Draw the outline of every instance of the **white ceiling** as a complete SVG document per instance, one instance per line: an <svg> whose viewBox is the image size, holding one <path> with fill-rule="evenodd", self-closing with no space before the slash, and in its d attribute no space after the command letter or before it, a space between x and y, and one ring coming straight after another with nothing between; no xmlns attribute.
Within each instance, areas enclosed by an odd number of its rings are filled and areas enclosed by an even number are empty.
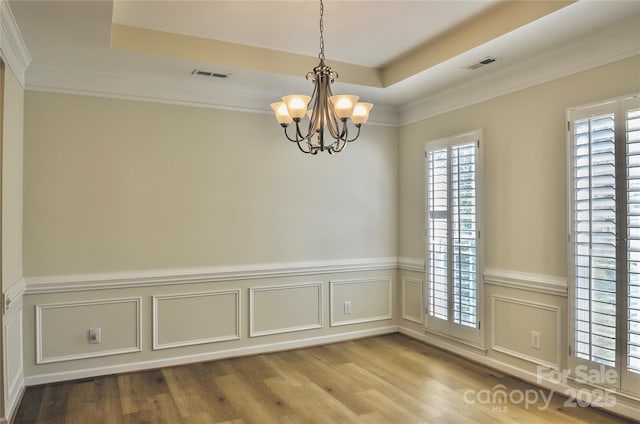
<svg viewBox="0 0 640 424"><path fill-rule="evenodd" d="M117 0L114 5L113 21L120 24L221 40L311 56L317 56L319 52L319 17L320 9L318 0L270 1L123 1ZM338 1L326 0L324 7L324 32L326 57L330 59L372 67L382 66L402 54L439 35L497 4L498 0L472 1Z"/></svg>
<svg viewBox="0 0 640 424"><path fill-rule="evenodd" d="M269 111L269 102L294 91L312 91L304 75L294 76L172 57L112 49L110 45L112 23L208 38L316 57L319 49L319 2L312 0L262 1L123 0L43 1L9 0L9 5L32 59L26 74L26 88L35 89L171 100L186 103ZM409 106L440 99L450 107L473 100L471 96L490 97L491 83L496 94L640 53L640 1L582 0L460 54L385 88L336 83L335 92L350 92L376 104L372 118L379 117L379 122L398 123L394 115ZM500 2L485 0L459 1L369 1L359 0L347 1L325 0L324 17L325 52L329 65L332 60L376 68L386 65L432 40L449 36L468 20L488 12ZM230 75L221 80L189 75L195 67ZM488 56L500 58L496 63L471 72L465 67ZM449 94L467 92L470 98L453 101ZM411 120L401 116L400 121Z"/></svg>

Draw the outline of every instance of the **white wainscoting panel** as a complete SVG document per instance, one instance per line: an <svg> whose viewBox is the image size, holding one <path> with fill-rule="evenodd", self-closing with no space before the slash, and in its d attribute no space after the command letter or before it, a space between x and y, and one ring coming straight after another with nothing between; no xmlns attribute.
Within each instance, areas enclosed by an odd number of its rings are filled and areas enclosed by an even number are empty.
<svg viewBox="0 0 640 424"><path fill-rule="evenodd" d="M422 324L424 321L424 308L423 289L424 281L420 279L405 277L402 278L402 318L411 321Z"/></svg>
<svg viewBox="0 0 640 424"><path fill-rule="evenodd" d="M294 284L250 288L250 299L249 303L250 315L250 337L260 336L312 329L323 328L323 298L321 281L312 283Z"/></svg>
<svg viewBox="0 0 640 424"><path fill-rule="evenodd" d="M12 411L16 407L24 384L23 379L23 350L22 311L21 308L12 312L15 312L5 317L3 332L3 343L5 348L4 363L4 386L6 389L6 393L8 405L5 406L5 412Z"/></svg>
<svg viewBox="0 0 640 424"><path fill-rule="evenodd" d="M136 297L119 299L78 301L62 303L44 304L36 305L36 363L41 364L137 352L141 351L141 297ZM98 344L89 344L89 328L101 328L102 342Z"/></svg>
<svg viewBox="0 0 640 424"><path fill-rule="evenodd" d="M331 327L338 326L382 320L392 319L392 280L389 276L380 278L371 278L344 280L330 280L330 323ZM350 302L352 311L345 313L345 302Z"/></svg>
<svg viewBox="0 0 640 424"><path fill-rule="evenodd" d="M154 350L240 339L240 289L169 295L153 296L153 346Z"/></svg>
<svg viewBox="0 0 640 424"><path fill-rule="evenodd" d="M491 299L491 349L526 361L554 368L560 368L562 351L562 324L561 307L497 295L493 295ZM540 332L540 349L532 348L531 343L531 331Z"/></svg>

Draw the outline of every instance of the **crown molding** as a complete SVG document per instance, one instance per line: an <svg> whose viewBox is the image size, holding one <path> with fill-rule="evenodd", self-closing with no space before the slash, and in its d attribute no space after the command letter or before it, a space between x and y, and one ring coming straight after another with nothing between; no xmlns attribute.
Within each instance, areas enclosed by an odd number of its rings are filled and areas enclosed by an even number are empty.
<svg viewBox="0 0 640 424"><path fill-rule="evenodd" d="M32 60L7 0L0 0L0 52L7 64L12 70L22 87L25 87L25 73Z"/></svg>
<svg viewBox="0 0 640 424"><path fill-rule="evenodd" d="M160 78L144 74L111 72L93 70L70 68L32 63L28 70L26 89L36 91L123 99L208 108L257 113L273 115L269 105L274 98L268 93L230 87L227 83L218 81L177 78ZM397 111L395 107L376 105L368 123L388 126L397 126Z"/></svg>
<svg viewBox="0 0 640 424"><path fill-rule="evenodd" d="M531 58L500 70L471 80L467 83L430 95L416 101L400 106L398 121L399 126L407 125L521 90L631 57L640 54L640 42L638 38L637 19L631 19L626 22L611 28L607 31L594 33L592 37L581 38L572 43L563 45L539 54Z"/></svg>
<svg viewBox="0 0 640 424"><path fill-rule="evenodd" d="M74 68L33 63L23 42L6 0L0 0L2 20L2 33L0 43L4 52L21 82L25 81L24 69L28 67L25 88L29 90L153 102L266 114L272 114L268 106L273 101L273 94L266 90L250 90L221 81L202 80L179 77L161 77L140 73L109 71L101 69ZM504 60L504 68L485 75L471 74L469 81L439 92L428 94L418 100L398 106L377 103L371 114L369 122L374 125L403 126L573 74L640 54L640 43L638 39L637 19L631 19L593 34L539 53L526 60L509 65L508 60Z"/></svg>

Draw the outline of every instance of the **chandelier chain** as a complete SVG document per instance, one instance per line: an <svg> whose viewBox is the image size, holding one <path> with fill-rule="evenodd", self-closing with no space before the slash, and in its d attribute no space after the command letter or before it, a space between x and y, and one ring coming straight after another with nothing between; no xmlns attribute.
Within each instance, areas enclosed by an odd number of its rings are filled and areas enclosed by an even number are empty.
<svg viewBox="0 0 640 424"><path fill-rule="evenodd" d="M325 57L324 52L324 41L323 32L324 28L323 23L324 5L322 0L320 0L320 21L319 25L320 31L320 51L319 56L318 56L321 61L324 61Z"/></svg>

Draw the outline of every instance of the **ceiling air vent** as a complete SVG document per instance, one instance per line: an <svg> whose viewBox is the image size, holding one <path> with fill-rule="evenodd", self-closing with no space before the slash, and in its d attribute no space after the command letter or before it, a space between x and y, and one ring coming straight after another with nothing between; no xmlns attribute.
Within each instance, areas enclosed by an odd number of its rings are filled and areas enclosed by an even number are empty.
<svg viewBox="0 0 640 424"><path fill-rule="evenodd" d="M465 67L466 69L475 70L486 65L488 65L495 62L499 60L498 58L489 56L484 58L477 62L472 64Z"/></svg>
<svg viewBox="0 0 640 424"><path fill-rule="evenodd" d="M230 75L229 74L225 74L208 71L201 70L197 69L194 69L191 74L194 75L210 77L221 78L226 78Z"/></svg>

